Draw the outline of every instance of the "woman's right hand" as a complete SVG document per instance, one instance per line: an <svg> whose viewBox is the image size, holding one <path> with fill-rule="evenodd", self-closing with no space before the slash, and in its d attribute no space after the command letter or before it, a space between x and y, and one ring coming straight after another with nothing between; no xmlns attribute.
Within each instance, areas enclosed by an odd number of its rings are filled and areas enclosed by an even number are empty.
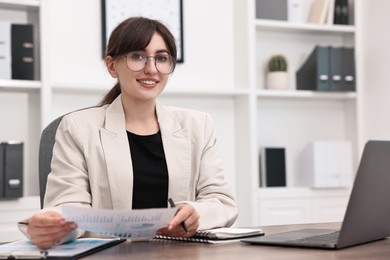
<svg viewBox="0 0 390 260"><path fill-rule="evenodd" d="M28 227L27 232L29 235L33 244L43 249L46 249L57 243L71 232L77 228L77 224L73 222L66 222L63 218L59 213L51 211L44 212L38 213L29 218L28 223Z"/></svg>

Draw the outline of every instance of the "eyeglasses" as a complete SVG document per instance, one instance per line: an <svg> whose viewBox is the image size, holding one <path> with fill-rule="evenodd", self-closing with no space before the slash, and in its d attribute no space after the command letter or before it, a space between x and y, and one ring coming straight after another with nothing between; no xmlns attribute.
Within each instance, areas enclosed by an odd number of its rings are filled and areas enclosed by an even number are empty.
<svg viewBox="0 0 390 260"><path fill-rule="evenodd" d="M176 63L175 59L171 56L169 54L165 53L158 54L154 56L146 56L144 53L140 52L130 52L125 56L126 58L126 64L128 68L132 71L137 72L143 70L147 65L148 60L149 58L153 58L154 59L154 63L157 70L159 72L166 75L171 73L174 71Z"/></svg>

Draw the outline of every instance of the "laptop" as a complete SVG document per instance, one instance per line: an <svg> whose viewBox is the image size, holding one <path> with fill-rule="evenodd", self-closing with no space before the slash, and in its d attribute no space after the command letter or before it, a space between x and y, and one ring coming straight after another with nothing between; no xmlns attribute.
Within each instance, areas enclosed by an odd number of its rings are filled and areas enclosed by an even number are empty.
<svg viewBox="0 0 390 260"><path fill-rule="evenodd" d="M365 146L349 200L347 208L342 225L340 230L318 229L305 229L281 233L267 235L262 237L248 238L240 241L258 245L270 245L335 249L339 249L383 239L390 235L390 141L368 141Z"/></svg>

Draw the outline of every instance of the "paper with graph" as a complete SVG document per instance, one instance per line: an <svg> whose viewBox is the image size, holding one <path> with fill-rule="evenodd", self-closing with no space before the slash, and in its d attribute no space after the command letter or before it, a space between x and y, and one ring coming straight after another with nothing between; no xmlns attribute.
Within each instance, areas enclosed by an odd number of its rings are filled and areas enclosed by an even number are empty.
<svg viewBox="0 0 390 260"><path fill-rule="evenodd" d="M104 235L128 238L151 238L156 235L156 231L161 228L166 227L175 214L177 209L173 208L146 209L130 210L119 210L97 209L72 206L64 206L62 208L62 216L68 221L72 221L76 223L80 229Z"/></svg>

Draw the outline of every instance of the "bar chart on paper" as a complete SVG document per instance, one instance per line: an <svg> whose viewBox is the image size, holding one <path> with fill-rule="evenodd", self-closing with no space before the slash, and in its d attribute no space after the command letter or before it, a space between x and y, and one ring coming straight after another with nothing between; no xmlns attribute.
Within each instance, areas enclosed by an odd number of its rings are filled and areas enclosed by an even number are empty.
<svg viewBox="0 0 390 260"><path fill-rule="evenodd" d="M155 236L157 230L166 226L176 213L176 209L172 208L147 209L133 210L118 210L98 209L86 208L71 206L63 206L62 211L63 217L68 221L72 221L76 223L80 229L104 235L128 238L151 238Z"/></svg>

